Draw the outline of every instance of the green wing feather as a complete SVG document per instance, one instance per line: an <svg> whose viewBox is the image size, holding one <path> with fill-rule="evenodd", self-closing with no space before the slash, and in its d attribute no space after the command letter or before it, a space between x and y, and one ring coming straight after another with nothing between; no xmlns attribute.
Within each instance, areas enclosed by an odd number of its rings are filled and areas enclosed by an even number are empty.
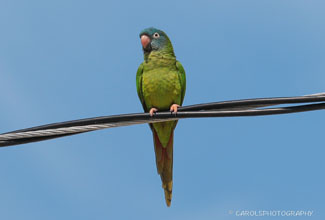
<svg viewBox="0 0 325 220"><path fill-rule="evenodd" d="M136 78L136 82L137 92L142 105L145 112L148 112L146 105L144 101L144 98L142 88L142 82L143 66L143 62L139 67L137 71Z"/></svg>
<svg viewBox="0 0 325 220"><path fill-rule="evenodd" d="M181 106L182 104L184 99L186 88L186 78L185 71L182 65L179 61L176 61L176 67L178 71L178 74L181 85Z"/></svg>
<svg viewBox="0 0 325 220"><path fill-rule="evenodd" d="M147 112L149 111L145 103L142 89L142 83L143 67L143 63L141 63L137 71L136 78L136 83L137 93L140 100L143 108L145 112ZM152 130L153 129L153 125L150 123L149 122L149 126Z"/></svg>

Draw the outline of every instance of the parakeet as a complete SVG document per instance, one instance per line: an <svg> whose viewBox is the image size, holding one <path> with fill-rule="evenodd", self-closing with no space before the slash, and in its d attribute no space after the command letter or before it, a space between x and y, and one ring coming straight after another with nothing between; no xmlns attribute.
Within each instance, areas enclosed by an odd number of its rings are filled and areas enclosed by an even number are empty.
<svg viewBox="0 0 325 220"><path fill-rule="evenodd" d="M177 113L177 108L182 105L185 94L186 86L186 80L184 68L180 62L176 60L172 44L167 35L162 31L152 27L143 30L140 34L140 37L144 55L144 61L138 68L136 76L136 82L137 92L145 112L149 112L153 118L156 111L164 111L169 110L173 113ZM168 207L171 205L173 179L172 181L173 169L173 144L174 130L178 121L169 121L149 124L153 135L154 146L156 161L157 171L161 178L162 182L162 186L164 190L166 203Z"/></svg>

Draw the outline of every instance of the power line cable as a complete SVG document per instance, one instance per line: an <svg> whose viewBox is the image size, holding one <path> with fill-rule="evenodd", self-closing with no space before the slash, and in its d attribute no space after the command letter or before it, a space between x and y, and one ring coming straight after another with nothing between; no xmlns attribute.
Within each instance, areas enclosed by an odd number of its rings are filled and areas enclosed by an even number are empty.
<svg viewBox="0 0 325 220"><path fill-rule="evenodd" d="M101 129L147 123L152 123L190 118L225 117L256 116L295 113L325 109L325 93L321 93L311 95L292 97L265 98L236 100L219 102L207 103L180 107L177 114L166 112L158 112L152 117L147 113L141 113L107 116L83 119L56 123L8 132L0 135L0 147L16 145L40 141L61 137L88 132ZM304 103L315 103L313 104L290 106L275 108L264 108L267 106L290 104L301 104Z"/></svg>

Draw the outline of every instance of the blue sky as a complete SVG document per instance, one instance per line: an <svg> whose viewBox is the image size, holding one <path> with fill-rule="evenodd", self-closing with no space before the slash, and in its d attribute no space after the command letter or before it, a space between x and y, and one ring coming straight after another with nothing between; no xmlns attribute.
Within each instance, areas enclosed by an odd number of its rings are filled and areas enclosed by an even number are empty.
<svg viewBox="0 0 325 220"><path fill-rule="evenodd" d="M184 105L215 101L260 97L292 96L323 92L325 87L325 18L323 1L277 1L248 0L244 1L202 1L194 3L187 1L77 1L73 0L39 1L0 0L0 122L0 133L48 123L83 118L124 113L141 112L142 108L136 93L135 78L136 71L143 58L138 34L144 28L153 26L164 30L172 40L177 58L182 62L187 74L187 90ZM166 208L160 181L156 171L151 133L147 125L142 125L110 129L59 139L0 149L1 178L0 185L0 218L8 220L75 219L250 219L229 214L229 210L312 210L315 214L307 219L325 219L324 128L323 123L324 111L288 115L244 118L192 119L181 120L175 132L174 175L174 186L172 208Z"/></svg>

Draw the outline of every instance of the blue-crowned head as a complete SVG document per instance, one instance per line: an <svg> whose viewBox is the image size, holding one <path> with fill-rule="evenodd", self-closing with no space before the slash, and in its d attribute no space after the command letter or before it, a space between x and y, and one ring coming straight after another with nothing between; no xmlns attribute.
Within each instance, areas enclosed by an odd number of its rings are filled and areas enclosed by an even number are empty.
<svg viewBox="0 0 325 220"><path fill-rule="evenodd" d="M173 54L173 50L172 45L167 35L161 30L151 27L143 30L140 34L141 43L145 54L148 54L153 51L163 51L168 53L169 52Z"/></svg>

